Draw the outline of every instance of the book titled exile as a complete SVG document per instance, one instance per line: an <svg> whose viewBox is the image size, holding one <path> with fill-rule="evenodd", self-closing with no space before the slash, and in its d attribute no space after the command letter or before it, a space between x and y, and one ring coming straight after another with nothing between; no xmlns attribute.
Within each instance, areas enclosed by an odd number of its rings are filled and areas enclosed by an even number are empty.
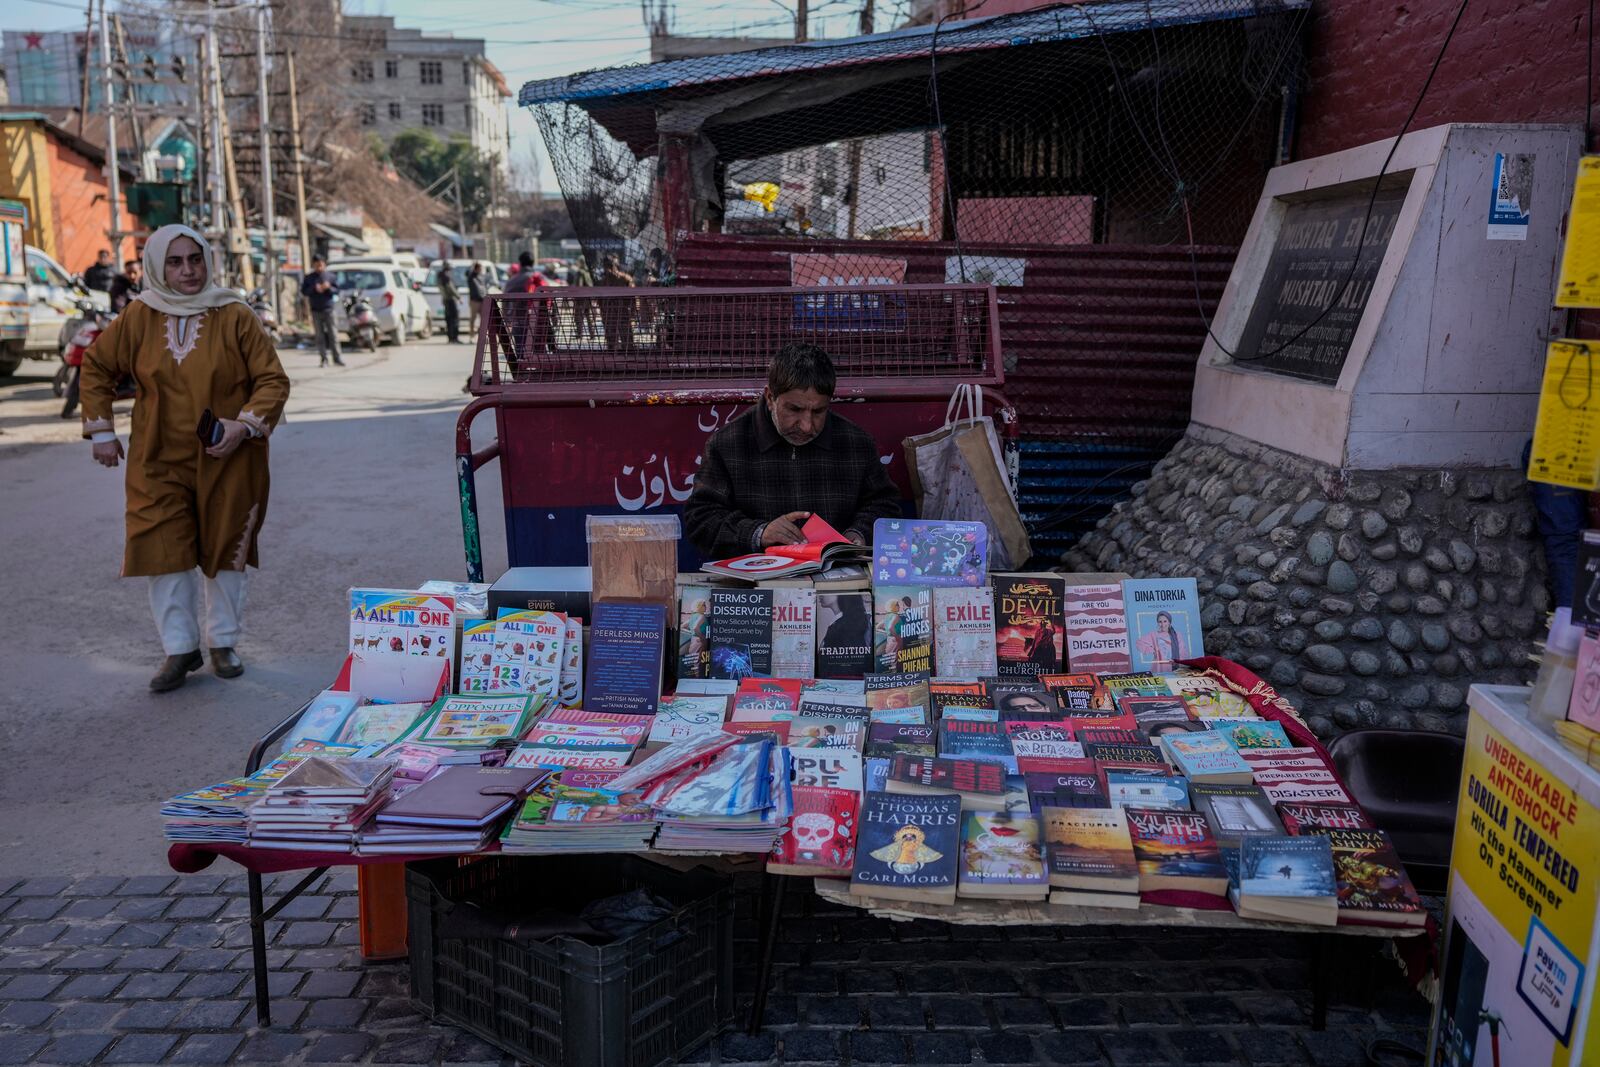
<svg viewBox="0 0 1600 1067"><path fill-rule="evenodd" d="M961 800L954 794L915 796L870 792L863 799L850 892L861 896L951 904L955 903L961 842Z"/></svg>
<svg viewBox="0 0 1600 1067"><path fill-rule="evenodd" d="M1031 677L1059 672L1063 668L1065 579L1054 575L1030 574L998 574L993 577L996 613L996 646L998 674L1001 678Z"/></svg>
<svg viewBox="0 0 1600 1067"><path fill-rule="evenodd" d="M651 715L656 712L661 692L667 608L660 603L617 601L598 601L592 607L585 708L590 711Z"/></svg>
<svg viewBox="0 0 1600 1067"><path fill-rule="evenodd" d="M817 624L816 677L827 679L860 678L874 670L872 596L870 592L851 591L834 593L819 593L817 597Z"/></svg>
<svg viewBox="0 0 1600 1067"><path fill-rule="evenodd" d="M711 629L711 678L740 678L771 675L774 591L770 589L713 588L710 594Z"/></svg>
<svg viewBox="0 0 1600 1067"><path fill-rule="evenodd" d="M807 584L803 586L772 586L773 606L771 672L774 677L793 678L811 678L815 670L816 638L816 591Z"/></svg>

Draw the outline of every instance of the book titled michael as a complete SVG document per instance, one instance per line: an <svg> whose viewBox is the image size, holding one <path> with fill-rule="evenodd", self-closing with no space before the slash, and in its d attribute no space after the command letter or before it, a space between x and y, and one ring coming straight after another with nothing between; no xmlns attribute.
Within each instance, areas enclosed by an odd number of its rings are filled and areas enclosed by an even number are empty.
<svg viewBox="0 0 1600 1067"><path fill-rule="evenodd" d="M666 606L657 603L626 601L598 601L592 605L589 652L587 665L585 710L643 715L655 713L661 696L666 626Z"/></svg>
<svg viewBox="0 0 1600 1067"><path fill-rule="evenodd" d="M1027 573L993 575L996 610L996 635L997 673L1002 677L1030 677L1056 673L1064 667L1063 651L1065 579L1055 575Z"/></svg>
<svg viewBox="0 0 1600 1067"><path fill-rule="evenodd" d="M1045 807L1040 810L1052 891L1051 903L1138 908L1139 872L1125 815L1120 809Z"/></svg>
<svg viewBox="0 0 1600 1067"><path fill-rule="evenodd" d="M1218 845L1203 815L1199 813L1130 807L1122 809L1127 819L1139 870L1139 885L1141 893L1172 889L1225 897L1228 889L1228 877Z"/></svg>
<svg viewBox="0 0 1600 1067"><path fill-rule="evenodd" d="M1199 596L1194 578L1168 578L1164 579L1127 579L1122 584L1134 671L1165 673L1175 671L1179 661L1204 656L1199 610Z"/></svg>
<svg viewBox="0 0 1600 1067"><path fill-rule="evenodd" d="M991 587L970 588L935 588L932 595L934 622L934 660L942 676L950 677L975 677L995 674L997 669L994 594Z"/></svg>
<svg viewBox="0 0 1600 1067"><path fill-rule="evenodd" d="M847 591L834 593L819 593L817 599L817 636L816 673L819 678L836 679L858 679L874 669L872 599L871 592Z"/></svg>
<svg viewBox="0 0 1600 1067"><path fill-rule="evenodd" d="M770 589L717 589L712 590L710 596L711 624L711 677L716 678L744 678L754 676L769 677L772 672L772 627L774 592Z"/></svg>
<svg viewBox="0 0 1600 1067"><path fill-rule="evenodd" d="M967 811L963 817L958 896L981 899L1045 900L1049 889L1039 821L1027 812Z"/></svg>
<svg viewBox="0 0 1600 1067"><path fill-rule="evenodd" d="M873 649L878 672L932 672L932 611L931 590L925 586L879 585L874 590Z"/></svg>
<svg viewBox="0 0 1600 1067"><path fill-rule="evenodd" d="M1066 662L1074 672L1103 673L1122 673L1132 670L1122 588L1118 583L1067 586L1064 601Z"/></svg>
<svg viewBox="0 0 1600 1067"><path fill-rule="evenodd" d="M1009 738L999 723L946 718L939 723L938 732L939 755L946 758L984 760L994 761L1005 767L1008 773L1017 773L1016 758Z"/></svg>
<svg viewBox="0 0 1600 1067"><path fill-rule="evenodd" d="M816 614L817 593L812 587L786 584L772 588L773 600L771 671L774 677L791 678L809 678L814 674L817 643Z"/></svg>
<svg viewBox="0 0 1600 1067"><path fill-rule="evenodd" d="M914 796L870 792L863 799L850 891L854 895L952 905L956 899L961 842L961 798L953 794Z"/></svg>

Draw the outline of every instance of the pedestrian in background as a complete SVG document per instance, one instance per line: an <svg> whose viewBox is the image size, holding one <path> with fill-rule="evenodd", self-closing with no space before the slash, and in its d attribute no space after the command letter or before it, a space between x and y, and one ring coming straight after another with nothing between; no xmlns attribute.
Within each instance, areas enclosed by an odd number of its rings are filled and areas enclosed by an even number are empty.
<svg viewBox="0 0 1600 1067"><path fill-rule="evenodd" d="M141 259L134 259L126 264L124 272L115 276L112 280L109 291L111 310L115 313L120 313L130 301L142 291L143 283L143 272Z"/></svg>
<svg viewBox="0 0 1600 1067"><path fill-rule="evenodd" d="M575 298L573 310L575 323L575 331L578 336L593 332L594 302L592 298L586 297ZM592 288L595 284L595 280L587 262L586 255L580 252L574 268L574 278L576 286L582 288Z"/></svg>
<svg viewBox="0 0 1600 1067"><path fill-rule="evenodd" d="M607 345L613 352L627 352L633 349L633 335L634 301L620 298L609 298L602 301L601 314ZM601 287L633 287L635 283L633 276L622 270L615 254L607 254L602 261L602 268L598 283Z"/></svg>
<svg viewBox="0 0 1600 1067"><path fill-rule="evenodd" d="M468 290L469 332L472 340L476 340L480 326L483 304L488 294L482 264L475 261L469 269L466 278Z"/></svg>
<svg viewBox="0 0 1600 1067"><path fill-rule="evenodd" d="M102 250L97 253L96 261L83 272L83 281L85 288L109 293L116 274L112 261L110 250Z"/></svg>
<svg viewBox="0 0 1600 1067"><path fill-rule="evenodd" d="M257 541L268 501L268 436L282 415L290 382L263 327L242 296L212 281L210 249L198 232L171 224L154 232L143 249L149 284L85 354L81 376L84 436L91 441L94 461L111 468L127 457L124 577L148 577L150 603L167 657L149 684L154 692L175 689L203 665L201 640L205 640L213 670L221 678L237 677L244 669L235 647L240 635L247 566L258 566ZM138 387L127 454L115 433L112 403L118 379L131 374Z"/></svg>
<svg viewBox="0 0 1600 1067"><path fill-rule="evenodd" d="M440 261L437 266L436 283L440 294L446 329L447 341L451 344L460 344L459 293L454 282L450 264L446 261Z"/></svg>
<svg viewBox="0 0 1600 1067"><path fill-rule="evenodd" d="M338 298L338 285L333 275L326 270L326 261L321 257L314 257L311 263L312 269L302 281L301 291L308 303L313 321L315 341L319 354L319 366L327 367L330 351L334 365L343 366L341 349L335 319L335 305Z"/></svg>

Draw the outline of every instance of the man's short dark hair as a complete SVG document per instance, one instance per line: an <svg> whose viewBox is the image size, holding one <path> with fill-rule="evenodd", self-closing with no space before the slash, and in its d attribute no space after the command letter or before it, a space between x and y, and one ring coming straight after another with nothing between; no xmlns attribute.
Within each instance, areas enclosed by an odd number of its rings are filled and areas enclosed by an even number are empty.
<svg viewBox="0 0 1600 1067"><path fill-rule="evenodd" d="M782 347L773 358L769 368L768 389L773 397L792 391L811 389L824 396L833 397L836 387L836 372L830 356L821 347L806 343L792 343Z"/></svg>
<svg viewBox="0 0 1600 1067"><path fill-rule="evenodd" d="M534 264L534 258L531 252L525 251L519 254L518 261L521 266L525 268L531 268Z"/></svg>

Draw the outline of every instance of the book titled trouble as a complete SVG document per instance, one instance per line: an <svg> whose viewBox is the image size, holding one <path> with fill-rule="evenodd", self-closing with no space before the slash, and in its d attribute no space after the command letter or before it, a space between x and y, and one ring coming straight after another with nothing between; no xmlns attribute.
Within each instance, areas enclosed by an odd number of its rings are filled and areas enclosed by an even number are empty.
<svg viewBox="0 0 1600 1067"><path fill-rule="evenodd" d="M648 715L655 713L660 699L666 627L666 606L654 603L613 601L599 601L592 606L585 708L590 711Z"/></svg>
<svg viewBox="0 0 1600 1067"><path fill-rule="evenodd" d="M710 591L711 626L711 677L716 678L743 678L751 676L770 676L772 664L772 629L774 591L770 589L718 589Z"/></svg>

